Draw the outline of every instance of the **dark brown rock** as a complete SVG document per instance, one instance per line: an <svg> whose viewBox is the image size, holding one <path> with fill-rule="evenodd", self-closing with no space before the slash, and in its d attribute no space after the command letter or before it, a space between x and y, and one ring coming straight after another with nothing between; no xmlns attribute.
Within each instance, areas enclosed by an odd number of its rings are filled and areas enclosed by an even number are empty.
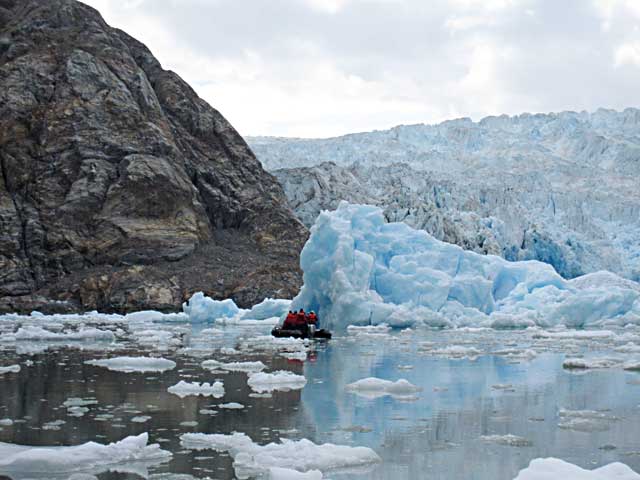
<svg viewBox="0 0 640 480"><path fill-rule="evenodd" d="M174 73L163 69L146 47L122 31L109 27L95 10L74 0L0 0L0 247L0 311L99 309L105 311L127 311L145 308L174 309L197 289L219 298L231 296L245 307L267 296L289 297L295 294L301 281L297 258L308 233L288 209L281 187L261 166L235 129Z"/></svg>

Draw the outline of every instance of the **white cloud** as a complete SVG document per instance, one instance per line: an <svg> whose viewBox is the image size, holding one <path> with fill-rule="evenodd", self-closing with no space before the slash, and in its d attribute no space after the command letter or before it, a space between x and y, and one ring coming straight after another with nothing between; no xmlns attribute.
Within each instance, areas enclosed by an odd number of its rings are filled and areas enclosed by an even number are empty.
<svg viewBox="0 0 640 480"><path fill-rule="evenodd" d="M123 29L146 44L166 68L176 71L204 98L223 113L243 135L325 136L389 127L400 123L437 122L457 115L478 118L490 114L570 109L623 108L632 104L640 77L640 69L615 67L638 64L640 1L636 0L408 0L188 0L86 0L101 11L109 23Z"/></svg>

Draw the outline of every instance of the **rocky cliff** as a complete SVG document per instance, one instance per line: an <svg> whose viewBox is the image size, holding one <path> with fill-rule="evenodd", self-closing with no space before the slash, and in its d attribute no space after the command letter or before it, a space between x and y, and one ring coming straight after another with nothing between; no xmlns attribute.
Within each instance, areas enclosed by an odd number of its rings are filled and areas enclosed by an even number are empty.
<svg viewBox="0 0 640 480"><path fill-rule="evenodd" d="M215 297L231 297L244 307L267 296L292 297L301 282L297 257L308 232L289 210L280 185L261 166L243 140L222 115L201 99L176 73L165 71L145 46L123 32L107 25L96 10L74 0L0 0L0 252L0 311L77 310L127 311L147 308L174 309L196 289Z"/></svg>

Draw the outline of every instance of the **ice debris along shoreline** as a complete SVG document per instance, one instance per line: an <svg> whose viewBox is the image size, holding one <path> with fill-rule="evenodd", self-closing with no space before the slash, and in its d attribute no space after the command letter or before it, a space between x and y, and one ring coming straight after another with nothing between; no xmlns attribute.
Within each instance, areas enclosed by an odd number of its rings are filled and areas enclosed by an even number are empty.
<svg viewBox="0 0 640 480"><path fill-rule="evenodd" d="M116 466L126 472L126 464L136 464L136 466L151 466L166 462L173 457L171 453L161 449L158 444L148 444L148 433L143 433L137 436L131 436L117 442L105 445L92 442L88 442L81 445L68 447L33 447L4 443L0 443L0 474L8 474L13 478L68 478L70 474L80 472L98 474Z"/></svg>
<svg viewBox="0 0 640 480"><path fill-rule="evenodd" d="M270 443L266 445L260 445L254 442L245 434L237 432L229 435L219 434L189 433L181 435L181 443L182 447L193 450L200 450L211 449L223 452L229 452L234 460L234 469L238 478L246 478L265 474L271 468L283 468L300 472L306 472L317 470L322 472L370 466L381 462L381 458L370 448L336 445L328 443L320 445L314 443L306 439L296 441L283 439L278 443Z"/></svg>
<svg viewBox="0 0 640 480"><path fill-rule="evenodd" d="M333 328L354 325L375 325L386 323L391 326L404 327L421 324L439 327L473 326L502 327L552 326L560 324L572 327L599 326L609 324L640 324L640 284L607 272L597 272L570 280L563 279L550 265L535 261L510 262L492 255L481 255L437 240L424 231L414 229L403 223L386 223L381 208L341 202L337 210L320 214L311 230L311 235L301 254L304 285L291 307L317 311L325 327Z"/></svg>
<svg viewBox="0 0 640 480"><path fill-rule="evenodd" d="M528 467L520 471L515 480L559 480L557 479L569 480L640 480L640 475L627 466L621 463L614 463L592 470L587 470L556 458L539 458L531 461Z"/></svg>
<svg viewBox="0 0 640 480"><path fill-rule="evenodd" d="M147 357L135 357L123 356L104 359L86 361L85 363L89 365L101 367L114 371L127 373L142 372L162 372L174 369L177 365L174 361L163 358Z"/></svg>

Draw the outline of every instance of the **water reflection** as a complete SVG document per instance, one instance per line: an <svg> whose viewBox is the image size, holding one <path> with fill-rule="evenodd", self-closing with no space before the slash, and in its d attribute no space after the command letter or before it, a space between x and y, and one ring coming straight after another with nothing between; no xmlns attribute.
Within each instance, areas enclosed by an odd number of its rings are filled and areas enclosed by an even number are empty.
<svg viewBox="0 0 640 480"><path fill-rule="evenodd" d="M587 468L619 460L640 472L640 374L616 370L595 371L580 375L562 369L563 354L549 350L528 361L493 355L454 359L424 353L420 341L445 345L468 342L486 353L508 346L521 347L521 332L478 334L471 340L445 332L415 332L411 335L338 337L326 344L319 344L304 364L267 353L235 354L226 361L261 360L272 370L283 369L306 375L308 383L302 391L275 392L271 398L252 398L245 373L211 373L199 366L203 359L225 357L211 352L237 345L241 338L255 335L257 330L227 327L221 335L210 337L191 329L184 337L184 349L159 352L177 363L176 369L163 373L120 373L84 364L85 360L115 355L141 355L138 345L128 343L114 352L75 349L51 350L29 355L7 349L0 353L0 365L22 364L20 373L0 376L0 418L14 419L13 425L1 426L0 441L28 445L75 445L92 440L105 443L148 431L151 441L174 453L172 461L151 470L155 473L171 472L226 479L234 478L230 456L212 451L194 452L181 448L178 436L186 432L220 433L245 432L258 444L288 438L372 447L383 459L383 463L369 473L330 473L329 478L411 479L415 478L504 480L511 479L535 457L555 456ZM423 389L415 401L404 401L388 396L371 400L343 390L348 383L371 376L392 380L404 378ZM558 410L603 410L617 418L602 429L587 431L558 428ZM166 391L179 380L209 382L223 380L226 392L224 398L190 397L182 399ZM530 446L506 446L482 440L481 436L515 434L532 442ZM72 417L64 402L71 397L96 400L82 417ZM102 473L100 479L140 478L136 474ZM216 409L219 404L234 402L244 405L242 410ZM142 423L131 421L136 417L151 417ZM24 366L29 359L34 365Z"/></svg>

